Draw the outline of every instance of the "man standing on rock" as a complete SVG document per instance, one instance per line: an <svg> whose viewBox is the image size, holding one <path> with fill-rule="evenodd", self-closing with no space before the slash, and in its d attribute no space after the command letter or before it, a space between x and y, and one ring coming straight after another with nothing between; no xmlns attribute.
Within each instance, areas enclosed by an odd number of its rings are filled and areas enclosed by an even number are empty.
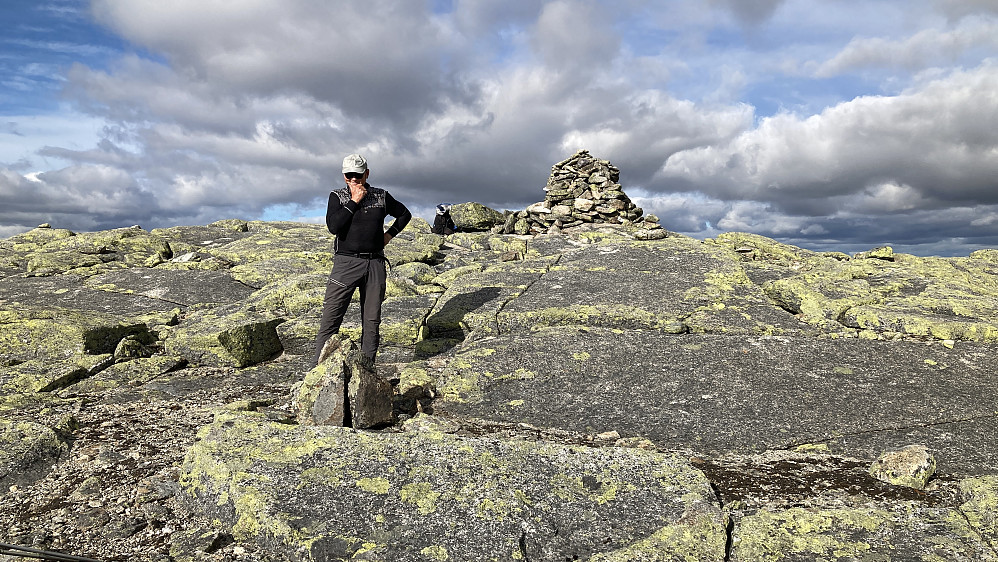
<svg viewBox="0 0 998 562"><path fill-rule="evenodd" d="M350 154L343 159L342 170L346 186L330 193L326 217L328 231L335 235L333 267L327 282L323 307L312 365L317 364L323 346L330 337L338 332L355 289L360 289L362 334L361 351L373 364L380 342L381 307L385 296L387 276L383 249L411 220L411 212L385 190L370 186L367 182L370 173L367 162L360 154ZM383 224L388 215L396 218L386 232Z"/></svg>

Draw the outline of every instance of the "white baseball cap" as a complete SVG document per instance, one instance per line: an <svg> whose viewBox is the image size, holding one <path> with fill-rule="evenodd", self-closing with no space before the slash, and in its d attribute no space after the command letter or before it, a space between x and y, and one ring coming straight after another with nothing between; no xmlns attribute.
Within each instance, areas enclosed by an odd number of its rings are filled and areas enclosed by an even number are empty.
<svg viewBox="0 0 998 562"><path fill-rule="evenodd" d="M344 158L342 165L342 173L346 174L349 173L364 173L368 168L367 161L360 154L350 154Z"/></svg>

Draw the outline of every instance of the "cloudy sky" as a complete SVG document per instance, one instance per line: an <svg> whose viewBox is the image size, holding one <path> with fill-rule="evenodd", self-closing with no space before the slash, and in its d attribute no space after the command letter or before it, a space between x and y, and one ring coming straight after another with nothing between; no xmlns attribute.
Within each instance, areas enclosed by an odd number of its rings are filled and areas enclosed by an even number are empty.
<svg viewBox="0 0 998 562"><path fill-rule="evenodd" d="M4 0L0 9L4 30L0 40L0 238L45 223L81 231L139 224L145 228L210 222L222 218L321 221L329 190L341 185L340 162L347 153L361 152L371 161L372 184L387 188L417 214L429 218L436 203L476 201L501 209L521 209L541 199L551 165L584 148L620 167L624 190L668 229L704 238L726 231L749 231L812 249L854 252L886 244L918 255L963 255L982 247L998 247L998 0L239 0Z"/></svg>

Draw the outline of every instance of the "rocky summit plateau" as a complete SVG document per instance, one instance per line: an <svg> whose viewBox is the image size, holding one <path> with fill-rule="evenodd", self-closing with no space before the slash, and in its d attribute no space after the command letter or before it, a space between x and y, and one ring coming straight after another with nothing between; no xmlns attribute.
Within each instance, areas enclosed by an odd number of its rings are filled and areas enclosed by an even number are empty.
<svg viewBox="0 0 998 562"><path fill-rule="evenodd" d="M419 218L385 249L391 265L376 372L392 389L391 418L371 429L318 424L301 410L323 291L332 262L332 238L321 225L227 220L202 226L74 232L45 225L0 243L0 561L30 549L104 561L492 561L998 561L998 249L955 258L917 257L882 247L855 255L813 252L744 232L702 241L669 232L622 197L599 203L591 188L582 206L552 199L524 215L496 211L473 202L454 206L457 234L439 237ZM352 369L349 339L359 338L359 312L353 304L342 331L341 352L318 369Z"/></svg>

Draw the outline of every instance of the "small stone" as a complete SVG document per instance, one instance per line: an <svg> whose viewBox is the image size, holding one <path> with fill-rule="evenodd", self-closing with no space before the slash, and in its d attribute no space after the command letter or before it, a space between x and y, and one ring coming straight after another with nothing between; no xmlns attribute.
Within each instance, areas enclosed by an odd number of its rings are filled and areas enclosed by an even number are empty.
<svg viewBox="0 0 998 562"><path fill-rule="evenodd" d="M430 432L455 433L459 431L461 427L460 423L438 416L433 416L420 412L411 418L401 423L403 431L410 432Z"/></svg>
<svg viewBox="0 0 998 562"><path fill-rule="evenodd" d="M607 432L600 433L595 436L596 441L608 441L615 442L620 439L620 434L616 431L609 431Z"/></svg>
<svg viewBox="0 0 998 562"><path fill-rule="evenodd" d="M870 469L871 476L893 485L906 486L923 490L936 469L936 461L925 446L916 444L908 446L896 451L889 451L882 454L872 465Z"/></svg>
<svg viewBox="0 0 998 562"><path fill-rule="evenodd" d="M614 444L615 447L626 448L631 448L647 450L655 450L656 448L655 444L647 438L637 437L632 437L630 438L622 438L617 440Z"/></svg>

